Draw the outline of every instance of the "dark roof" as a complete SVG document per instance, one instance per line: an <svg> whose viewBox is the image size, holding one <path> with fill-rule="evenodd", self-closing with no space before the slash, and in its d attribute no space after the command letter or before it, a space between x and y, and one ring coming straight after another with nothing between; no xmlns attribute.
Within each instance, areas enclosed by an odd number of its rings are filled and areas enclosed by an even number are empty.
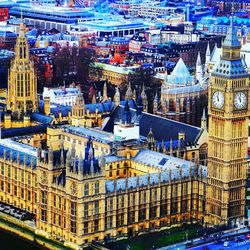
<svg viewBox="0 0 250 250"><path fill-rule="evenodd" d="M40 125L36 126L32 126L28 127L18 128L2 129L2 138L8 138L18 136L28 135L33 134L45 133L47 129L47 126L45 125Z"/></svg>
<svg viewBox="0 0 250 250"><path fill-rule="evenodd" d="M198 127L196 127L183 123L172 120L154 115L149 113L144 113L144 111L140 117L139 115L140 135L146 137L147 137L151 127L154 135L155 140L160 141L164 140L165 141L170 141L171 139L176 140L178 139L178 132L185 132L185 142L192 144L196 143L197 139L198 139L202 129ZM114 126L114 122L120 120L121 115L124 108L123 106L117 106L113 111L110 116L109 120L103 129L105 131L109 132L113 132ZM131 110L132 121L135 120L136 114L136 110L132 109Z"/></svg>
<svg viewBox="0 0 250 250"><path fill-rule="evenodd" d="M36 113L32 113L31 115L31 119L34 121L44 124L50 124L52 122L53 118L42 114Z"/></svg>
<svg viewBox="0 0 250 250"><path fill-rule="evenodd" d="M33 169L37 168L36 167L37 161L36 157L35 157L30 154L21 152L15 149L12 149L8 147L1 145L0 146L0 158L4 158L4 154L6 151L6 156L5 156L7 160L12 160L13 162L17 162L19 159L19 161L22 165L24 163L24 159L26 159L26 166L32 166ZM18 155L19 153L19 157Z"/></svg>

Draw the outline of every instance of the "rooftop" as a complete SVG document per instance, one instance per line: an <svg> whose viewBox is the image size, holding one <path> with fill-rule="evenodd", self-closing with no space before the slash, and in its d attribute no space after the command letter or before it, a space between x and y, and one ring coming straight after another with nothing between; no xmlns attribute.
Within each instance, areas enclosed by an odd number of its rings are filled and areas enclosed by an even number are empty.
<svg viewBox="0 0 250 250"><path fill-rule="evenodd" d="M1 140L0 141L0 145L7 148L20 152L31 155L36 157L37 155L37 153L36 148L29 145L18 142L12 139L3 139Z"/></svg>
<svg viewBox="0 0 250 250"><path fill-rule="evenodd" d="M204 166L200 166L197 168L193 162L189 162L181 159L169 156L149 150L142 149L131 161L137 161L145 164L149 166L154 167L159 169L159 173L153 173L142 175L135 177L125 178L114 180L107 180L105 184L107 193L117 191L122 191L132 188L140 187L149 185L156 185L160 182L167 182L171 179L172 180L177 180L181 175L181 178L189 178L190 175L194 176L196 171L199 176L207 177L207 168Z"/></svg>
<svg viewBox="0 0 250 250"><path fill-rule="evenodd" d="M70 127L66 127L64 131L68 133L71 133L79 135L79 136L90 137L95 140L100 141L106 143L113 142L113 134L100 130L92 128L87 128L80 126L81 127L68 126Z"/></svg>

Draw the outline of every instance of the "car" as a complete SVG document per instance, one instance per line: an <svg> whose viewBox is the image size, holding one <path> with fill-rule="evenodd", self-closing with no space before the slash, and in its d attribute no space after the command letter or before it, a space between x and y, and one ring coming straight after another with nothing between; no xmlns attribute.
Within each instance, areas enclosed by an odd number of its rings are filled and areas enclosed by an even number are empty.
<svg viewBox="0 0 250 250"><path fill-rule="evenodd" d="M4 213L9 214L10 214L10 208L5 208L3 211Z"/></svg>
<svg viewBox="0 0 250 250"><path fill-rule="evenodd" d="M227 241L225 241L223 245L224 247L228 247L229 246L229 242Z"/></svg>
<svg viewBox="0 0 250 250"><path fill-rule="evenodd" d="M250 234L248 233L245 237L248 239L250 239Z"/></svg>

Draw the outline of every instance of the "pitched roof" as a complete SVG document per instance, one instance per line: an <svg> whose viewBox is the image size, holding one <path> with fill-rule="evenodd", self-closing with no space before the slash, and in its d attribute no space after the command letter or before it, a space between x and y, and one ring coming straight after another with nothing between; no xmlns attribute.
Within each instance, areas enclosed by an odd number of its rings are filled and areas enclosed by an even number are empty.
<svg viewBox="0 0 250 250"><path fill-rule="evenodd" d="M172 83L176 85L186 85L189 83L191 83L193 78L192 77L187 67L182 59L183 58L180 58L171 74L171 75L168 76L167 81L170 85Z"/></svg>

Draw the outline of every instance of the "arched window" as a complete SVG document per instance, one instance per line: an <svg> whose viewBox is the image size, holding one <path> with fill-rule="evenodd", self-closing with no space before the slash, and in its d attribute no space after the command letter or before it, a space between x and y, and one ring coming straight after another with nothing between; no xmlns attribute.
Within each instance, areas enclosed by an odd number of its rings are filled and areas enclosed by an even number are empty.
<svg viewBox="0 0 250 250"><path fill-rule="evenodd" d="M84 186L84 196L88 196L89 194L89 185L87 182Z"/></svg>
<svg viewBox="0 0 250 250"><path fill-rule="evenodd" d="M99 181L95 182L95 194L98 194L99 192L99 182L97 182Z"/></svg>

